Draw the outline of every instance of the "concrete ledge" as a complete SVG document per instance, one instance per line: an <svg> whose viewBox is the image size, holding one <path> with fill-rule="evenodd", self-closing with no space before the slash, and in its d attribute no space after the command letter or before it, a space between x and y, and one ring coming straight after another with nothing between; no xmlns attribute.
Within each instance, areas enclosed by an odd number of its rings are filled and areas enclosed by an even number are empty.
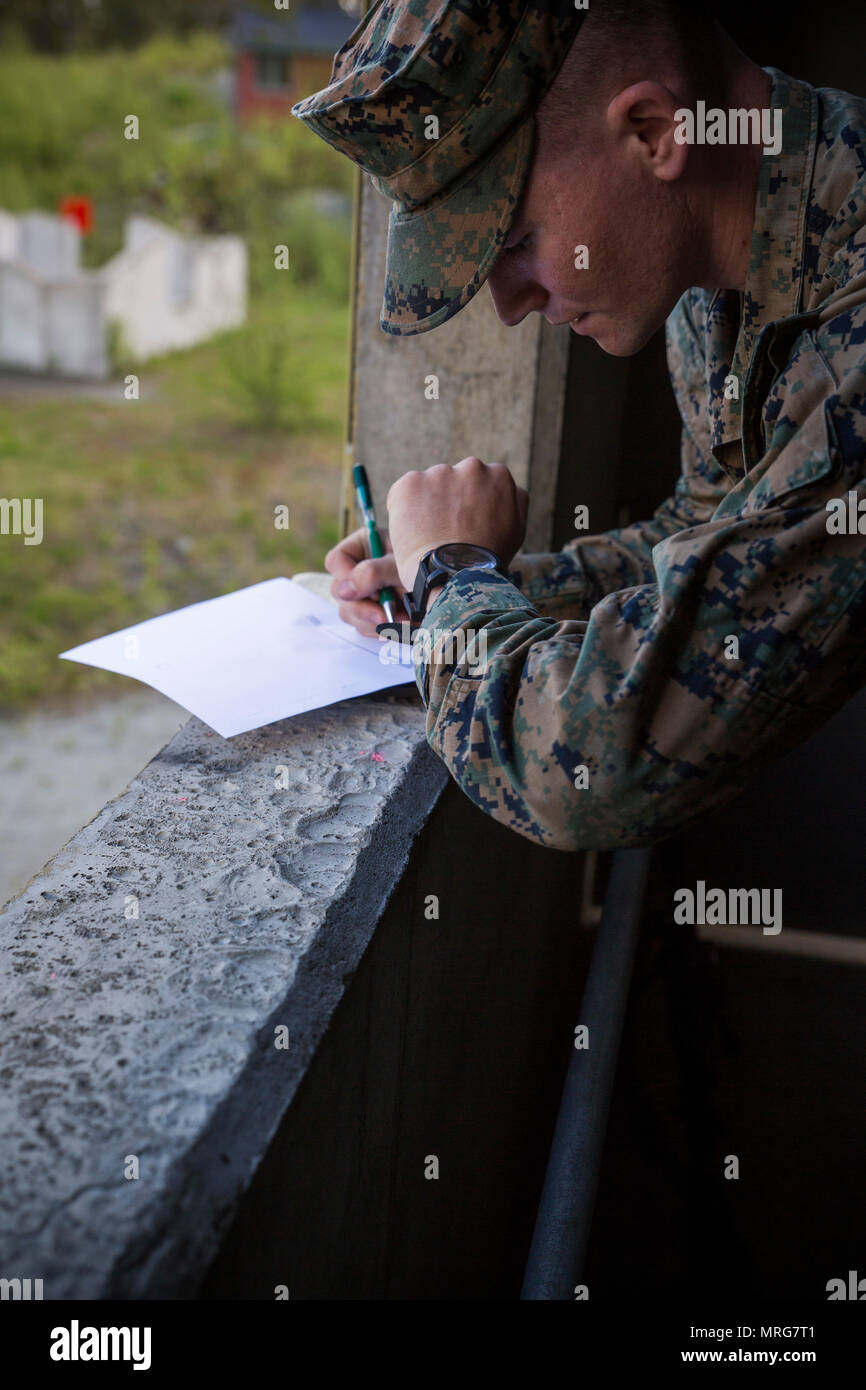
<svg viewBox="0 0 866 1390"><path fill-rule="evenodd" d="M189 1296L283 1116L408 859L409 848L447 781L447 772L425 743L423 710L412 688L349 701L226 742L193 718L135 780L62 850L0 917L3 980L0 1013L0 1126L3 1180L0 1198L0 1277L43 1279L45 1298L128 1298ZM289 1048L274 1046L277 1026L289 1029ZM138 1159L139 1177L127 1178L131 1154Z"/></svg>

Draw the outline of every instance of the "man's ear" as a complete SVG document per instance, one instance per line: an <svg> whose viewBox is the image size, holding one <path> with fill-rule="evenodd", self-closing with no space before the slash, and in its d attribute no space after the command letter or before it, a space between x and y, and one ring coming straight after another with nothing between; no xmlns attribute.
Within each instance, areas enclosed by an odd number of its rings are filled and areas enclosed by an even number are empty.
<svg viewBox="0 0 866 1390"><path fill-rule="evenodd" d="M665 181L673 181L683 176L688 160L688 144L677 139L677 131L682 129L682 110L674 93L661 83L646 80L632 85L622 90L611 99L605 114L609 134L616 142L625 142L629 152L639 159L654 176Z"/></svg>

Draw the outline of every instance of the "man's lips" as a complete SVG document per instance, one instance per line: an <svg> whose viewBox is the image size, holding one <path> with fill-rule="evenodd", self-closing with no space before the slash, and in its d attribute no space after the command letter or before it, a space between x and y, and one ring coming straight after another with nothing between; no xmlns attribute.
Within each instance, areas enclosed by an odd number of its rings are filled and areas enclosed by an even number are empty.
<svg viewBox="0 0 866 1390"><path fill-rule="evenodd" d="M569 327L573 327L592 313L597 311L583 311L567 320L562 320L554 321L548 320L552 326L563 326L567 324Z"/></svg>

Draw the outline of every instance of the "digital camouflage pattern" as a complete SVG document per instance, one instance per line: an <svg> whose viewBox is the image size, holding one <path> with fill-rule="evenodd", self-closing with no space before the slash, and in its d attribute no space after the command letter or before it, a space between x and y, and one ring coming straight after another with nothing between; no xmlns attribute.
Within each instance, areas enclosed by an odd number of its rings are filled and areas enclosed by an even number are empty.
<svg viewBox="0 0 866 1390"><path fill-rule="evenodd" d="M562 849L647 845L735 794L759 764L805 738L866 682L866 535L828 533L828 500L852 496L866 508L866 102L834 89L816 89L771 67L772 105L782 107L783 151L762 157L745 292L688 290L666 324L668 364L682 419L681 474L673 496L646 522L573 541L557 554L514 558L509 578L466 570L448 582L424 619L426 630L485 630L489 662L483 671L435 658L417 665L418 684L427 705L427 738L465 792L487 813L535 842ZM725 379L737 378L740 399L725 400ZM739 660L725 656L730 636L738 638ZM589 771L586 790L575 785L581 765Z"/></svg>
<svg viewBox="0 0 866 1390"><path fill-rule="evenodd" d="M508 235L531 161L534 145L534 109L553 80L586 14L571 0L378 0L335 55L328 87L294 105L291 113L369 173L379 192L394 200L389 219L386 275L380 326L387 333L406 336L428 331L458 313L484 283Z"/></svg>

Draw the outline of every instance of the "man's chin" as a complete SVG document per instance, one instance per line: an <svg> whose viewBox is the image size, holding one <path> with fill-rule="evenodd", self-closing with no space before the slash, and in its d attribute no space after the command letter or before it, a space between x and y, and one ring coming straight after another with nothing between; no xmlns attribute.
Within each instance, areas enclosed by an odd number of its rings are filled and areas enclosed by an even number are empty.
<svg viewBox="0 0 866 1390"><path fill-rule="evenodd" d="M625 358L633 356L640 352L650 340L656 331L656 325L628 323L600 314L593 317L595 321L588 325L585 336L591 337L607 355Z"/></svg>

